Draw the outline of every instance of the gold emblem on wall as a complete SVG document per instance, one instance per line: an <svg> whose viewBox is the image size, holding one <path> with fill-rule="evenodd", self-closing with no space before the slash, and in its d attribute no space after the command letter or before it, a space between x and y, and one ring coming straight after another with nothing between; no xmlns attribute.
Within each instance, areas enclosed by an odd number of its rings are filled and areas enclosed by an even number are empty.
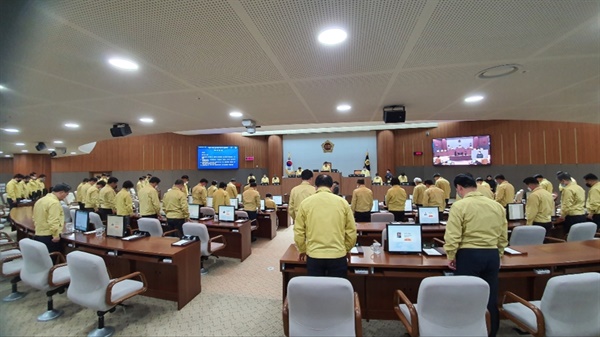
<svg viewBox="0 0 600 337"><path fill-rule="evenodd" d="M334 146L334 145L330 140L326 140L325 142L321 144L322 148L324 153L329 153L333 152Z"/></svg>

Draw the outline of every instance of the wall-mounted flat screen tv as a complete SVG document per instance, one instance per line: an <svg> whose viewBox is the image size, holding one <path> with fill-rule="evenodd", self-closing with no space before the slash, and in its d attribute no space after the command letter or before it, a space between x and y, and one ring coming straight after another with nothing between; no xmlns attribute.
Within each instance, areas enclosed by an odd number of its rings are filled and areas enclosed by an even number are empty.
<svg viewBox="0 0 600 337"><path fill-rule="evenodd" d="M468 136L441 138L437 138L432 140L433 156L433 166L462 166L485 165L491 165L490 139L490 135L480 135L478 136Z"/></svg>
<svg viewBox="0 0 600 337"><path fill-rule="evenodd" d="M238 146L198 146L197 155L198 170L222 170L239 169L239 150Z"/></svg>

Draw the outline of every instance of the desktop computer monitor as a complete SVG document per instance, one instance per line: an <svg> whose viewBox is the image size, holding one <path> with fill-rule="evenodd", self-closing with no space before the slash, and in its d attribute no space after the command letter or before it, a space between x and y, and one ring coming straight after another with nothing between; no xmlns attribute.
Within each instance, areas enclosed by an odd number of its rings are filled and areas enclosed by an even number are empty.
<svg viewBox="0 0 600 337"><path fill-rule="evenodd" d="M422 229L420 224L403 224L391 223L387 225L387 232L388 252L393 253L407 254L420 253L422 250Z"/></svg>
<svg viewBox="0 0 600 337"><path fill-rule="evenodd" d="M524 220L525 218L525 211L524 204L520 203L514 203L510 204L507 204L507 218L509 221L514 220Z"/></svg>
<svg viewBox="0 0 600 337"><path fill-rule="evenodd" d="M129 217L125 216L113 215L107 215L106 236L115 237L121 238L124 237L127 230L127 226L129 225Z"/></svg>
<svg viewBox="0 0 600 337"><path fill-rule="evenodd" d="M75 213L74 229L77 231L83 232L88 231L89 217L89 213L85 211L81 210L76 210Z"/></svg>
<svg viewBox="0 0 600 337"><path fill-rule="evenodd" d="M189 218L193 220L198 220L200 217L200 205L198 204L188 204L189 212Z"/></svg>
<svg viewBox="0 0 600 337"><path fill-rule="evenodd" d="M412 212L413 208L412 210L412 199L407 199L405 202L405 207L404 211L407 212Z"/></svg>
<svg viewBox="0 0 600 337"><path fill-rule="evenodd" d="M265 201L266 200L262 199L260 201L260 210L263 211L265 210Z"/></svg>
<svg viewBox="0 0 600 337"><path fill-rule="evenodd" d="M283 204L283 200L281 195L274 195L273 197L273 201L277 204L275 205L281 206Z"/></svg>
<svg viewBox="0 0 600 337"><path fill-rule="evenodd" d="M379 212L379 203L378 199L374 199L372 205L371 213L372 212Z"/></svg>
<svg viewBox="0 0 600 337"><path fill-rule="evenodd" d="M207 199L207 203L206 206L209 207L213 207L213 199L212 197L208 197Z"/></svg>
<svg viewBox="0 0 600 337"><path fill-rule="evenodd" d="M239 200L237 198L231 198L230 201L230 205L235 207L236 210L238 208Z"/></svg>
<svg viewBox="0 0 600 337"><path fill-rule="evenodd" d="M431 225L435 224L439 224L439 211L438 207L419 207L418 210L418 214L419 224Z"/></svg>
<svg viewBox="0 0 600 337"><path fill-rule="evenodd" d="M237 196L238 202L238 204L243 204L243 198L242 194L238 194Z"/></svg>
<svg viewBox="0 0 600 337"><path fill-rule="evenodd" d="M220 206L219 209L219 221L227 222L231 222L235 221L235 210L234 206L229 205L231 206Z"/></svg>

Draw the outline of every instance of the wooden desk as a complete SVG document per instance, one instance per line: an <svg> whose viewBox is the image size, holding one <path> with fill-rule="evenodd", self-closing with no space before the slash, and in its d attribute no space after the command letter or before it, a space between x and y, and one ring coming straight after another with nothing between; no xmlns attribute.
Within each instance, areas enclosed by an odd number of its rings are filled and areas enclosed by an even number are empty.
<svg viewBox="0 0 600 337"><path fill-rule="evenodd" d="M85 251L99 256L103 258L112 277L120 277L136 271L142 272L146 277L148 284L148 289L143 295L177 302L178 310L182 308L197 295L201 292L200 263L200 243L194 243L184 247L174 247L170 245L176 238L149 237L129 242L117 238L105 237L96 237L95 234L85 235L81 233L63 234L61 241L62 251L65 255L75 250ZM11 209L11 217L17 229L17 236L18 240L29 237L33 237L35 233L35 227L32 220L32 207L27 207Z"/></svg>
<svg viewBox="0 0 600 337"><path fill-rule="evenodd" d="M430 257L423 255L402 255L383 253L379 255L373 254L369 247L363 247L365 255L351 255L348 277L360 299L363 319L383 319L396 320L393 301L394 291L401 288L415 304L420 283L426 277L444 275L444 271L448 271L446 257ZM549 278L557 275L600 271L600 240L551 244L532 246L519 246L518 250L528 255L503 256L499 277L499 304L504 291L509 290L528 300L539 300ZM291 244L280 260L280 268L283 278L282 286L283 298L285 298L289 280L296 276L306 275L305 261L298 261L298 250ZM544 275L535 274L533 269L544 268L550 270L550 274ZM356 269L365 269L369 274L357 274Z"/></svg>
<svg viewBox="0 0 600 337"><path fill-rule="evenodd" d="M277 208L277 216L279 220L279 226L287 228L291 223L288 212L288 206L286 203L285 205L279 206Z"/></svg>
<svg viewBox="0 0 600 337"><path fill-rule="evenodd" d="M264 199L267 193L269 193L273 195L283 195L282 190L282 186L280 185L257 185L257 191L260 193L261 199Z"/></svg>
<svg viewBox="0 0 600 337"><path fill-rule="evenodd" d="M259 213L257 217L259 228L255 232L255 236L263 238L272 239L276 236L278 224L277 216L277 212L274 210L270 210L268 211L264 211Z"/></svg>
<svg viewBox="0 0 600 337"><path fill-rule="evenodd" d="M363 179L365 183L365 187L371 189L372 185L371 181L371 177L343 177L341 182L340 189L340 194L343 195L347 195L352 196L353 191L355 190L357 186L357 182L359 179Z"/></svg>
<svg viewBox="0 0 600 337"><path fill-rule="evenodd" d="M227 243L225 248L215 253L214 255L239 259L243 262L251 253L251 225L249 220L241 223L235 222L214 222L212 219L207 221L197 221L206 225L211 237L219 235L223 235L226 239Z"/></svg>

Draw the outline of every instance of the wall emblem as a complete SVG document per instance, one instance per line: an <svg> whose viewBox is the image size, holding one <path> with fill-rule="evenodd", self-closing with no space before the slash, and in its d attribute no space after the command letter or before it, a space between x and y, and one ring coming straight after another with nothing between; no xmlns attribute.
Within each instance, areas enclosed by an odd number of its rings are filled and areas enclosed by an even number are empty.
<svg viewBox="0 0 600 337"><path fill-rule="evenodd" d="M325 153L329 153L333 152L334 146L334 145L330 140L326 140L325 142L321 144L323 152Z"/></svg>

